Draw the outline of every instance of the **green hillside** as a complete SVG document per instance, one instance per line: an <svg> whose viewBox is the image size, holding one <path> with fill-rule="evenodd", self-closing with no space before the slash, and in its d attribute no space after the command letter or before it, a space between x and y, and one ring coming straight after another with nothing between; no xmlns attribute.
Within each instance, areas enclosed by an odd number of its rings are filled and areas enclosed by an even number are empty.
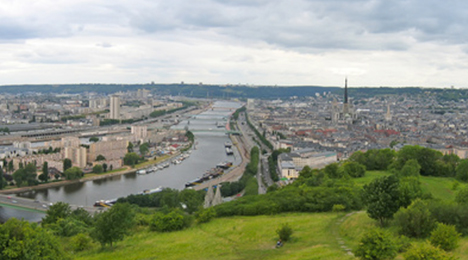
<svg viewBox="0 0 468 260"><path fill-rule="evenodd" d="M187 230L168 233L158 233L145 230L139 232L119 243L114 248L103 251L96 245L96 249L77 255L77 259L168 259L354 259L345 254L346 252L339 245L333 231L335 223L339 216L337 213L320 213L314 214L298 213L268 216L217 218L209 223L193 226ZM292 240L279 249L274 248L277 238L275 231L282 223L288 223L294 230Z"/></svg>

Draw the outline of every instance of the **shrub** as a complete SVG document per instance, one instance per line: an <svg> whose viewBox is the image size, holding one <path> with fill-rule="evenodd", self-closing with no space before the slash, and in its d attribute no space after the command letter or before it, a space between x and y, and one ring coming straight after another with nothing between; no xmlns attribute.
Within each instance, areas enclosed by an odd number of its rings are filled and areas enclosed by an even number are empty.
<svg viewBox="0 0 468 260"><path fill-rule="evenodd" d="M412 245L404 255L404 259L407 260L424 260L428 259L433 260L451 260L455 258L450 257L446 252L439 248L435 247L426 241L425 243L420 244Z"/></svg>
<svg viewBox="0 0 468 260"><path fill-rule="evenodd" d="M335 212L341 212L345 210L345 206L341 204L337 204L333 205L332 211Z"/></svg>
<svg viewBox="0 0 468 260"><path fill-rule="evenodd" d="M456 194L455 201L459 204L468 204L468 187L464 187L456 192Z"/></svg>
<svg viewBox="0 0 468 260"><path fill-rule="evenodd" d="M405 235L410 237L414 237L418 238L427 237L435 226L435 221L427 207L427 204L423 201L417 198L407 209L401 208L395 215L395 223L398 229L400 234Z"/></svg>
<svg viewBox="0 0 468 260"><path fill-rule="evenodd" d="M278 229L277 228L276 232L278 235L280 240L284 242L289 241L293 233L293 231L291 227L286 223L285 224L281 224L283 225Z"/></svg>
<svg viewBox="0 0 468 260"><path fill-rule="evenodd" d="M141 226L148 226L150 224L151 220L151 215L141 214L137 214L135 217L135 224Z"/></svg>
<svg viewBox="0 0 468 260"><path fill-rule="evenodd" d="M354 178L364 177L366 170L365 166L359 163L351 161L347 161L349 162L346 162L342 165L340 170L342 170L344 174L346 174Z"/></svg>
<svg viewBox="0 0 468 260"><path fill-rule="evenodd" d="M388 232L377 228L374 228L365 233L361 239L357 248L354 252L354 254L362 259L373 259L371 260L380 259L394 259L397 254L398 246L397 244Z"/></svg>
<svg viewBox="0 0 468 260"><path fill-rule="evenodd" d="M185 214L179 210L174 210L167 214L164 214L160 212L155 214L150 224L151 230L161 232L168 232L180 230L184 229L190 225L190 217Z"/></svg>
<svg viewBox="0 0 468 260"><path fill-rule="evenodd" d="M431 232L431 236L429 240L431 244L442 249L446 251L450 251L454 249L458 246L458 242L460 235L456 230L454 225L446 225L442 223L438 223L436 229Z"/></svg>
<svg viewBox="0 0 468 260"><path fill-rule="evenodd" d="M429 204L429 209L432 215L435 219L438 222L450 225L454 225L456 227L457 231L465 235L468 235L468 205L462 205L454 203L446 202L434 202Z"/></svg>
<svg viewBox="0 0 468 260"><path fill-rule="evenodd" d="M468 159L464 159L462 160L461 160L456 168L456 179L463 182L468 182Z"/></svg>
<svg viewBox="0 0 468 260"><path fill-rule="evenodd" d="M204 209L200 211L196 214L196 219L198 223L206 223L210 221L212 219L216 217L216 211L213 209L215 208L209 207L211 208Z"/></svg>
<svg viewBox="0 0 468 260"><path fill-rule="evenodd" d="M83 251L90 248L92 244L92 239L86 234L81 233L71 238L71 243L74 251Z"/></svg>
<svg viewBox="0 0 468 260"><path fill-rule="evenodd" d="M401 235L403 236L399 236L396 240L396 242L398 250L399 253L404 252L406 252L411 245L411 241L408 237Z"/></svg>

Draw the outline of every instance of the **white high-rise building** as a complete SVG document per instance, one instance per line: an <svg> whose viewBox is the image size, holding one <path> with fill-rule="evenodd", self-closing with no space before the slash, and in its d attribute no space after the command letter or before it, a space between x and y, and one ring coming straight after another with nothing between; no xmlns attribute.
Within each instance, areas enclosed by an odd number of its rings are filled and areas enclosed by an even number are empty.
<svg viewBox="0 0 468 260"><path fill-rule="evenodd" d="M120 119L120 97L118 96L113 95L110 99L110 119Z"/></svg>

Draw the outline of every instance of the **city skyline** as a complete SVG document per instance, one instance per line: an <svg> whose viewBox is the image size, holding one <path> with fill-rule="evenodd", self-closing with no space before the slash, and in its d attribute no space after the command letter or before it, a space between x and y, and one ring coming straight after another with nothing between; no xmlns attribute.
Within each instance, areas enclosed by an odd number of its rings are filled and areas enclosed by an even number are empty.
<svg viewBox="0 0 468 260"><path fill-rule="evenodd" d="M106 1L78 1L54 2L46 0L32 3L7 1L0 4L1 25L0 30L0 85L17 84L126 83L168 83L241 84L289 86L303 85L343 86L343 78L350 77L350 87L361 86L377 87L386 86L456 87L461 88L467 87L464 80L468 47L465 34L468 4L461 1L440 2L436 1L391 2L372 0L344 1L264 1L232 1L206 0L194 2L184 1L117 1L110 4Z"/></svg>

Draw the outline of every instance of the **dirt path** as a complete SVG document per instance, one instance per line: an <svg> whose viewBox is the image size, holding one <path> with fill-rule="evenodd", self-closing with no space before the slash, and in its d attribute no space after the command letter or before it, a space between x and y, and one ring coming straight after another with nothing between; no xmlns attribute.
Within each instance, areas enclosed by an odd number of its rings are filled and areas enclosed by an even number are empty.
<svg viewBox="0 0 468 260"><path fill-rule="evenodd" d="M353 211L355 212L351 212L340 218L335 222L332 228L332 232L337 242L340 246L340 248L344 251L346 255L353 256L354 258L354 255L351 248L349 248L346 244L344 240L340 235L339 233L340 225L348 218L353 215L357 213L361 213L363 211Z"/></svg>

